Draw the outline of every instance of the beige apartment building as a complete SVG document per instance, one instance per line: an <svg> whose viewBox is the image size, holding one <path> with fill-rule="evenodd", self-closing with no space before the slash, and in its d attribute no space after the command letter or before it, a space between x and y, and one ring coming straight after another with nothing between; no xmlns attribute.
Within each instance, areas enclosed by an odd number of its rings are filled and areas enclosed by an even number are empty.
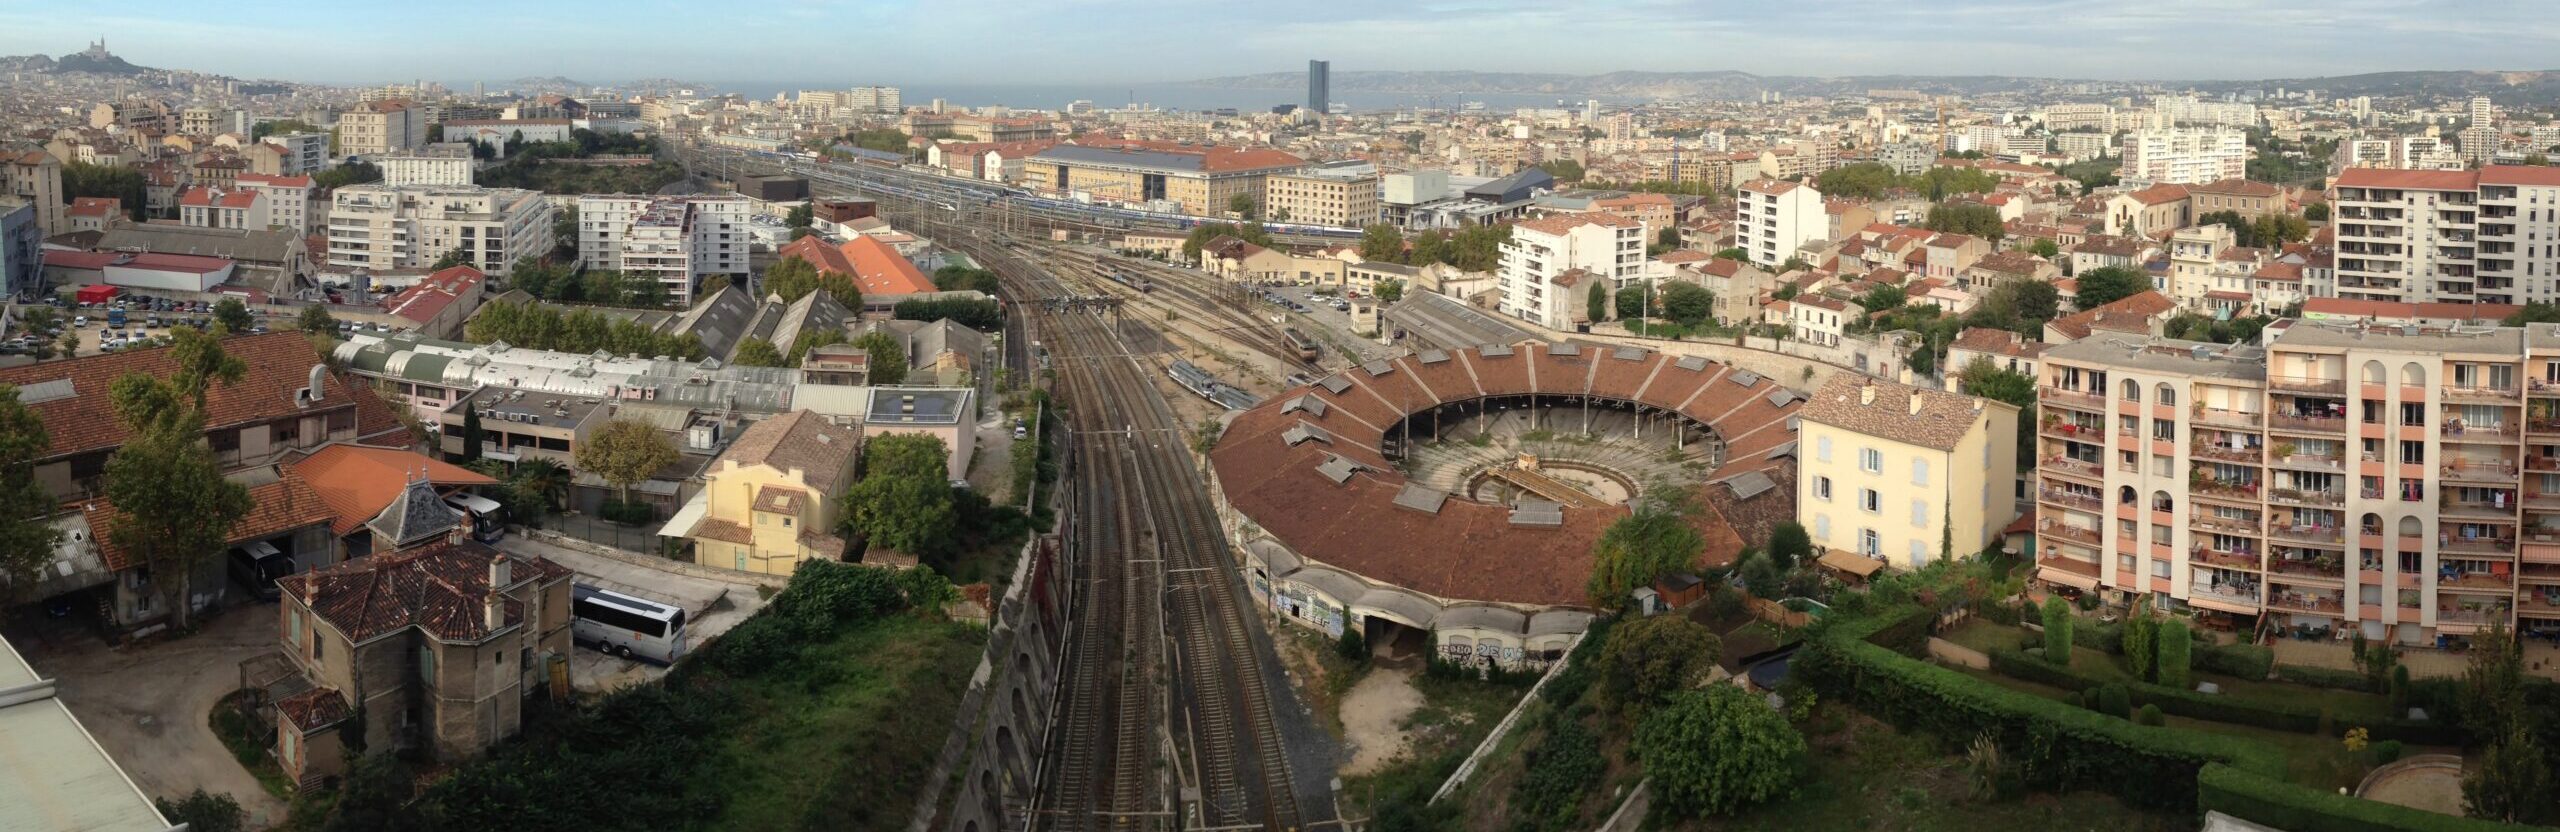
<svg viewBox="0 0 2560 832"><path fill-rule="evenodd" d="M329 264L334 267L380 270L426 267L457 248L469 256L468 263L489 274L505 274L518 262L547 254L553 247L553 221L556 211L538 192L520 189L464 187L395 186L376 183L343 187L334 191L326 227Z"/></svg>
<svg viewBox="0 0 2560 832"><path fill-rule="evenodd" d="M2560 299L2560 257L2549 245L2560 233L2560 181L2560 171L2542 166L2492 166L2471 170L2405 170L2349 167L2336 178L2332 190L2333 220L2336 224L2336 282L2338 297L2405 302L2469 302L2513 304Z"/></svg>
<svg viewBox="0 0 2560 832"><path fill-rule="evenodd" d="M1115 146L1056 145L1023 160L1023 184L1036 190L1124 203L1175 202L1183 213L1198 216L1217 216L1227 213L1235 197L1249 197L1257 207L1267 204L1266 182L1271 175L1296 171L1306 163L1299 157L1276 149L1228 147L1169 142L1125 142Z"/></svg>
<svg viewBox="0 0 2560 832"><path fill-rule="evenodd" d="M2039 373L2037 557L2043 581L2098 592L2116 603L2144 594L2169 607L2205 610L2237 627L2357 629L2369 638L2412 647L2456 643L2500 621L2527 632L2560 630L2560 326L2378 329L2300 321L2259 349L2107 334L2047 349Z"/></svg>
<svg viewBox="0 0 2560 832"><path fill-rule="evenodd" d="M1995 543L2016 514L2016 438L2020 410L2014 405L1843 373L1835 375L1800 410L1797 515L1816 547L1915 571L1936 560L1968 557Z"/></svg>
<svg viewBox="0 0 2560 832"><path fill-rule="evenodd" d="M1365 164L1354 170L1315 168L1291 174L1271 175L1267 180L1267 205L1264 215L1274 222L1350 227L1360 227L1376 223L1380 218L1379 178L1374 169Z"/></svg>
<svg viewBox="0 0 2560 832"><path fill-rule="evenodd" d="M417 148L427 142L426 129L429 121L424 111L406 99L384 99L364 103L340 115L338 122L338 156L378 156Z"/></svg>

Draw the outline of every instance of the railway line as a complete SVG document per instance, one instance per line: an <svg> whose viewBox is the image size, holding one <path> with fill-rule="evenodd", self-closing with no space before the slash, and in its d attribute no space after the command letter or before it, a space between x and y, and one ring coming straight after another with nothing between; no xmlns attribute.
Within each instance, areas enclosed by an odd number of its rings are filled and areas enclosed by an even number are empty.
<svg viewBox="0 0 2560 832"><path fill-rule="evenodd" d="M1165 304L1203 317L1201 328L1230 338L1252 350L1274 357L1295 368L1312 368L1317 366L1283 343L1282 327L1239 306L1232 298L1220 297L1227 285L1202 287L1202 278L1182 270L1139 259L1104 257L1087 250L1054 246L1048 254L1063 263L1065 269L1095 278L1095 284L1124 295L1152 295ZM1151 283L1152 291L1141 292L1108 277L1114 269Z"/></svg>

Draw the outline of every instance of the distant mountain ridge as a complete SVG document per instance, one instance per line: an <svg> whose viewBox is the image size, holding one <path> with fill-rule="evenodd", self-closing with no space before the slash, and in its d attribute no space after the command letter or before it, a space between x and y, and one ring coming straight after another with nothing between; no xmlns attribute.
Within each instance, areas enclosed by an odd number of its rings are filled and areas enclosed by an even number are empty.
<svg viewBox="0 0 2560 832"><path fill-rule="evenodd" d="M1856 95L1874 89L1903 89L1929 94L1973 95L2045 91L2085 83L2129 83L2214 92L2259 89L2320 89L2333 96L2487 95L2504 104L2560 101L2560 70L2506 71L2392 71L2339 76L2245 80L2103 82L2080 79L2015 76L1860 75L1828 77L1755 74L1730 70L1681 72L1624 71L1590 75L1464 71L1336 71L1329 75L1334 90L1416 94L1455 95L1483 93L1670 99L1752 99L1767 91L1794 96ZM1305 86L1304 72L1276 72L1202 79L1190 83L1195 86L1248 89L1299 89Z"/></svg>

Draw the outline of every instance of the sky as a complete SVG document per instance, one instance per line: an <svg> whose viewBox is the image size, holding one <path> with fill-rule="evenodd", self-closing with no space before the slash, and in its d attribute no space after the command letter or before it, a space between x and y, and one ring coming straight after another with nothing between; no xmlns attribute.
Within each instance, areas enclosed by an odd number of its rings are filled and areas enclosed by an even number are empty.
<svg viewBox="0 0 2560 832"><path fill-rule="evenodd" d="M1362 70L1461 70L1574 73L1737 70L1767 75L1977 74L2137 80L2286 78L2391 70L2560 68L2560 19L2545 0L1384 0L1269 0L1247 3L1153 0L476 0L309 2L274 0L0 0L0 54L69 54L103 35L112 51L136 64L318 83L374 83L421 78L449 83L557 75L592 83L665 76L690 81L830 84L1171 83L1216 76L1303 70L1307 58L1329 58L1337 75Z"/></svg>

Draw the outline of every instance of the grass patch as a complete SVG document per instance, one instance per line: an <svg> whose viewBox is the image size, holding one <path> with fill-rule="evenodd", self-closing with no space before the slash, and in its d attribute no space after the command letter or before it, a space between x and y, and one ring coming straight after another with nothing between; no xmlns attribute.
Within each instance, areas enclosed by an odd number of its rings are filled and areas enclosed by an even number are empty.
<svg viewBox="0 0 2560 832"><path fill-rule="evenodd" d="M1793 832L1800 830L1860 829L1965 832L2018 829L2165 832L2198 828L2194 819L2140 811L2100 792L2032 793L2004 800L1977 801L1972 798L1961 752L1942 748L1925 736L1906 734L1836 703L1820 706L1847 713L1845 728L1829 734L1807 737L1812 750L1809 768L1794 797L1744 811L1737 816L1705 820L1687 819L1664 827L1670 829ZM1808 724L1820 725L1827 720L1819 716Z"/></svg>
<svg viewBox="0 0 2560 832"><path fill-rule="evenodd" d="M2019 627L2000 624L1980 618L1971 618L1950 629L1940 633L1938 637L1961 646L1986 653L2001 649L2018 649L2025 631Z"/></svg>
<svg viewBox="0 0 2560 832"><path fill-rule="evenodd" d="M267 792L281 800L291 801L293 797L292 785L270 752L275 740L273 724L262 723L240 707L249 693L242 690L226 695L216 703L208 718L209 727L238 762L253 776Z"/></svg>
<svg viewBox="0 0 2560 832"><path fill-rule="evenodd" d="M1420 672L1411 681L1425 701L1402 724L1409 742L1404 752L1391 763L1374 772L1345 779L1343 794L1349 816L1362 817L1374 816L1386 802L1403 801L1415 806L1428 799L1516 704L1527 689L1525 685L1496 684L1467 678L1443 678Z"/></svg>
<svg viewBox="0 0 2560 832"><path fill-rule="evenodd" d="M717 783L728 800L713 829L902 829L923 786L983 647L981 632L959 624L897 615L850 631L811 651L800 674L735 679L729 687L738 697L738 717L694 782Z"/></svg>

